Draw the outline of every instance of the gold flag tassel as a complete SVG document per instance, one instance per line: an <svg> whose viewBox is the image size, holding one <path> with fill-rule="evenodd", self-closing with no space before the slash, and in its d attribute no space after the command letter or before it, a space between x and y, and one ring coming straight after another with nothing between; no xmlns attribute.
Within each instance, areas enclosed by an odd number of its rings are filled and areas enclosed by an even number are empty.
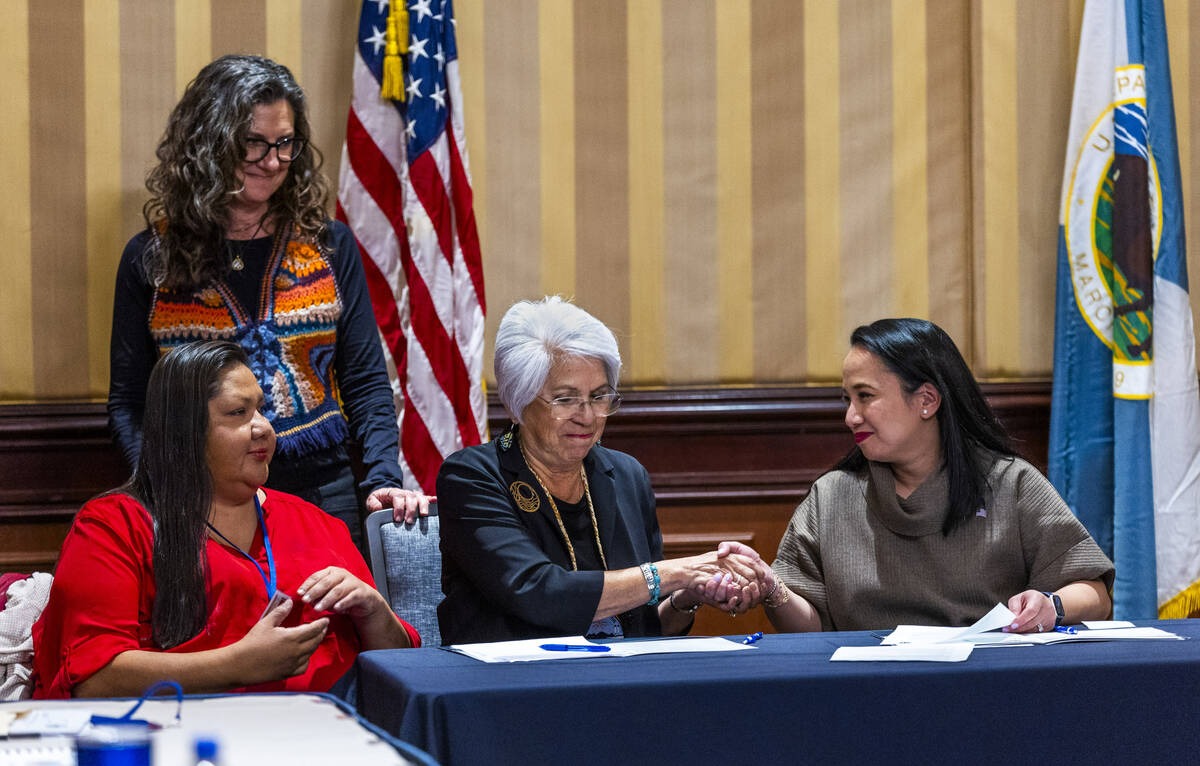
<svg viewBox="0 0 1200 766"><path fill-rule="evenodd" d="M409 50L408 41L408 14L402 0L393 0L390 5L385 38L386 46L381 87L381 98L405 101L405 92L403 80L403 64L402 54L407 54ZM401 11L397 12L397 5L401 5Z"/></svg>

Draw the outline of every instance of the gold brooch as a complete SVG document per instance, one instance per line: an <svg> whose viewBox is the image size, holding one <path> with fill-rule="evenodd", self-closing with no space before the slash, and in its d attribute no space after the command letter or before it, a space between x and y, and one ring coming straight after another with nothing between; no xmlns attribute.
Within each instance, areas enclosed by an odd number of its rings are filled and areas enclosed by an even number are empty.
<svg viewBox="0 0 1200 766"><path fill-rule="evenodd" d="M510 484L509 489L519 509L528 513L533 513L539 510L540 506L540 499L537 493L532 486L525 482L517 480Z"/></svg>

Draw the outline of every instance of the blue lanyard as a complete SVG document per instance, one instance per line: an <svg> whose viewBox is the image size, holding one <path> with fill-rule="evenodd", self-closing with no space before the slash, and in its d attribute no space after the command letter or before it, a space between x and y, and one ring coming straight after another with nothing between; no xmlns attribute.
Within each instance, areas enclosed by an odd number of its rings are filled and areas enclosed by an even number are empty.
<svg viewBox="0 0 1200 766"><path fill-rule="evenodd" d="M262 508L256 492L255 497L255 504L259 525L262 530L264 545L268 563L269 577L254 558L226 537L210 523L206 522L208 528L227 544L235 549L253 564L262 578L267 591L267 599L272 598L277 589L276 570L269 534L265 522Z"/></svg>

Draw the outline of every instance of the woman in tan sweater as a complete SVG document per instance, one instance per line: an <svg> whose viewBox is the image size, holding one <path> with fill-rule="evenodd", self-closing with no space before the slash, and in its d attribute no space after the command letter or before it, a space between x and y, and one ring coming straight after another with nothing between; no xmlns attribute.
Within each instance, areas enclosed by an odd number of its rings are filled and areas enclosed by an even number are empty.
<svg viewBox="0 0 1200 766"><path fill-rule="evenodd" d="M969 625L1001 601L1016 614L1011 632L1036 632L1110 614L1113 566L1044 476L1015 453L952 339L935 324L919 319L885 319L855 329L843 367L844 420L856 439L854 449L830 472L819 479L793 515L771 568L760 562L760 582L769 619L781 631L888 629L898 624ZM747 553L741 546L727 544L726 552Z"/></svg>

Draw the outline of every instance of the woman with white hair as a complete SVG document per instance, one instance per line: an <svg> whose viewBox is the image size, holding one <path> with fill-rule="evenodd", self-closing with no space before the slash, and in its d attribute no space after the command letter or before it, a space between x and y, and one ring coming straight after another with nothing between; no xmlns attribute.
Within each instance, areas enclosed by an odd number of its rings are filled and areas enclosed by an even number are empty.
<svg viewBox="0 0 1200 766"><path fill-rule="evenodd" d="M621 363L615 336L604 324L580 308L557 297L516 303L502 319L497 336L494 363L499 396L514 422L497 440L459 451L444 462L438 478L444 598L438 610L442 639L449 644L568 635L611 638L686 633L700 604L706 602L737 612L756 602L760 596L752 567L744 557L714 553L662 561L662 542L648 473L634 458L598 445L608 417L619 408L621 399L616 387ZM719 604L703 597L707 593L733 594Z"/></svg>

